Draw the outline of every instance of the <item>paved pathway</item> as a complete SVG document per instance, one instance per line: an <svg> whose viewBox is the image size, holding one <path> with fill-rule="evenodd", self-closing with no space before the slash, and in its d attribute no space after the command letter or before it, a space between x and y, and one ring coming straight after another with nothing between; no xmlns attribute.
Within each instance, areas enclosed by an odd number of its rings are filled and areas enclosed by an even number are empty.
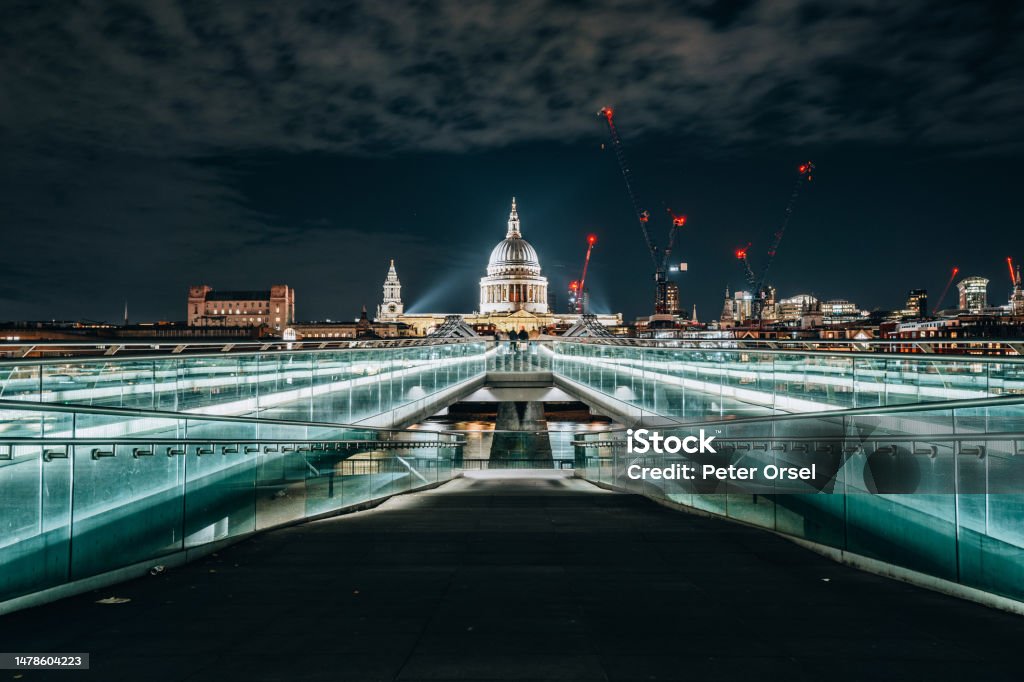
<svg viewBox="0 0 1024 682"><path fill-rule="evenodd" d="M510 471L503 476L464 478L432 491L395 498L374 510L263 534L189 566L0 619L0 651L90 651L91 672L23 673L22 680L351 680L847 680L1024 680L1024 619L842 567L766 532L664 509L640 497L606 492L556 472L535 479ZM113 595L132 599L121 605L98 605L96 599ZM15 673L0 670L0 682Z"/></svg>

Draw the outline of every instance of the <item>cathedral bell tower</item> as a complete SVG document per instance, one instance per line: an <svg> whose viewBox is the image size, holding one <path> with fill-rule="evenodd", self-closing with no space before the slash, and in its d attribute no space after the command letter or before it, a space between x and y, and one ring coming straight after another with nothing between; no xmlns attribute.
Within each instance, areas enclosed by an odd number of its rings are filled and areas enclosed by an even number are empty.
<svg viewBox="0 0 1024 682"><path fill-rule="evenodd" d="M401 284L396 271L393 258L390 265L383 287L383 302L378 306L376 318L379 321L397 321L398 317L404 313L404 307L401 298Z"/></svg>

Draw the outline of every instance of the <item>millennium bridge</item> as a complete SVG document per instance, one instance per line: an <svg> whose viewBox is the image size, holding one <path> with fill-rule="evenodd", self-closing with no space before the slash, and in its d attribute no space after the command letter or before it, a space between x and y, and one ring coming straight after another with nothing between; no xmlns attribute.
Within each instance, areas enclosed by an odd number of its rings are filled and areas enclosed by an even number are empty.
<svg viewBox="0 0 1024 682"><path fill-rule="evenodd" d="M90 651L97 679L691 679L750 676L930 679L968 672L984 679L1014 678L1024 610L1024 358L1013 343L965 342L956 354L871 341L833 348L823 343L542 338L516 346L477 338L355 342L0 344L0 633L9 651ZM578 401L614 421L606 430L540 433L499 415L489 452L475 434L409 427L464 400L518 406L519 417L548 401ZM631 478L628 469L704 463L751 468L816 466L814 479L699 481ZM635 454L627 449L627 427L685 436L702 429L716 436L714 454Z"/></svg>

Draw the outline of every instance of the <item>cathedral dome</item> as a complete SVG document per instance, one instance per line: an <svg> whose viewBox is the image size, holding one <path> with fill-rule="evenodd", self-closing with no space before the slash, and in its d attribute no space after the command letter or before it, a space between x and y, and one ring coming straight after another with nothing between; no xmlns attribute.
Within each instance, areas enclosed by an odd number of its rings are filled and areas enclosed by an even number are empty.
<svg viewBox="0 0 1024 682"><path fill-rule="evenodd" d="M509 217L506 238L495 246L490 255L487 268L488 274L493 276L504 274L517 273L539 275L541 270L538 255L533 246L522 237L515 199L513 199L511 212Z"/></svg>
<svg viewBox="0 0 1024 682"><path fill-rule="evenodd" d="M547 295L547 279L542 276L538 255L533 246L522 237L515 199L513 198L506 237L493 248L487 266L487 274L480 282L480 312L485 314L494 313L510 313L521 311L537 314L548 314Z"/></svg>
<svg viewBox="0 0 1024 682"><path fill-rule="evenodd" d="M520 237L512 237L498 243L492 250L487 267L524 267L540 268L539 259L536 251L530 243Z"/></svg>

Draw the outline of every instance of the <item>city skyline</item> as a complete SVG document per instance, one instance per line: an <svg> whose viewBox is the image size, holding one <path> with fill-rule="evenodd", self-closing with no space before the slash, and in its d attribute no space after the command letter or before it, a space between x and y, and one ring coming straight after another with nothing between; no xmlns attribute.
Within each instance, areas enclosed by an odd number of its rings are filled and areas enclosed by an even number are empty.
<svg viewBox="0 0 1024 682"><path fill-rule="evenodd" d="M348 318L377 305L389 260L395 258L409 310L473 311L482 259L503 230L508 199L515 194L560 306L581 268L587 233L599 235L588 276L592 308L633 317L651 312L651 267L597 109L614 105L640 196L662 241L665 206L690 217L675 252L690 268L678 278L683 309L716 318L725 290L744 286L733 251L749 242L755 271L782 216L796 165L809 157L818 165L815 181L802 196L769 277L782 297L803 293L852 300L865 309L898 309L909 289L928 288L934 306L952 268L991 279L990 300L1001 303L1010 287L1004 258L1023 259L1015 198L1022 152L1019 123L1024 97L1014 83L1022 63L1021 10L1007 3L963 3L935 9L922 2L881 9L865 3L694 3L673 9L594 3L577 12L555 3L439 7L433 14L409 6L385 14L368 2L345 7L310 2L282 8L271 4L198 10L186 4L3 9L4 106L0 108L2 204L13 260L0 290L0 319L120 319L126 297L132 319L184 319L183 291L201 281L221 290L262 288L281 281L295 287L301 319Z"/></svg>
<svg viewBox="0 0 1024 682"><path fill-rule="evenodd" d="M1016 629L1024 612L1024 247L1019 222L1024 160L1024 2L1009 0L390 0L17 0L0 4L0 253L0 619L6 627L0 668L30 679L66 669L87 680L717 680L1020 679ZM737 636L737 626L765 624L754 637Z"/></svg>

